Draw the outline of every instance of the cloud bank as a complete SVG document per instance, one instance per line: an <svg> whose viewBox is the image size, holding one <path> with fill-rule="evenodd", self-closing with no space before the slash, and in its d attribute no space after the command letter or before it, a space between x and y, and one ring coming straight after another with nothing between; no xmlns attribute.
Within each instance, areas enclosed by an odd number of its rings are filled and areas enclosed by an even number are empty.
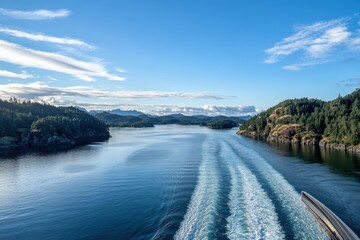
<svg viewBox="0 0 360 240"><path fill-rule="evenodd" d="M12 43L6 41L0 40L0 61L6 62L19 65L25 67L29 67L42 69L64 73L71 75L79 79L86 81L95 81L95 77L101 77L109 80L122 81L126 79L109 73L105 68L105 67L98 63L81 61L59 54L35 50L31 49Z"/></svg>
<svg viewBox="0 0 360 240"><path fill-rule="evenodd" d="M168 106L156 106L151 109L147 109L145 108L141 109L143 112L152 114L161 115L177 114L178 113L186 115L198 115L217 116L221 115L228 116L244 116L251 115L251 116L255 115L258 111L254 106L223 106L205 105L201 107L176 106ZM138 107L134 106L134 109L139 109L139 105Z"/></svg>
<svg viewBox="0 0 360 240"><path fill-rule="evenodd" d="M4 84L0 84L0 96L3 98L8 98L15 97L25 99L35 99L41 97L51 97L53 96L70 97L97 98L102 99L143 99L166 98L174 97L177 98L204 99L223 99L227 96L221 96L195 92L172 92L150 91L106 91L88 87L81 86L61 87L53 87L40 82L34 82L28 84L14 83Z"/></svg>
<svg viewBox="0 0 360 240"><path fill-rule="evenodd" d="M79 106L87 109L88 110L110 110L114 109L131 110L135 110L140 111L147 114L158 115L160 116L173 114L194 115L219 116L219 115L230 116L253 116L262 111L254 107L256 106L223 106L205 105L201 107L178 106L170 105L161 105L139 104L127 104L112 102L83 102L75 100L70 100L64 99L60 97L40 97L34 100L39 101L37 102L47 103L58 106Z"/></svg>
<svg viewBox="0 0 360 240"><path fill-rule="evenodd" d="M48 19L61 18L69 16L71 12L69 10L65 9L55 10L55 11L40 9L41 10L27 11L13 10L0 8L0 14L3 15L18 19L33 20L41 20Z"/></svg>
<svg viewBox="0 0 360 240"><path fill-rule="evenodd" d="M30 40L35 41L47 42L52 43L69 45L85 47L90 48L94 48L94 47L82 41L76 39L68 38L62 38L44 35L45 34L35 34L8 28L2 27L0 27L0 32L3 33L13 36Z"/></svg>
<svg viewBox="0 0 360 240"><path fill-rule="evenodd" d="M325 63L331 61L330 57L338 50L350 52L360 50L360 34L359 30L350 30L350 24L353 20L358 18L356 14L355 16L341 18L328 21L318 22L305 26L300 26L296 28L296 33L283 39L272 47L266 50L265 51L268 56L265 61L267 63L276 63L285 57L296 53L300 53L300 63L296 63L292 65L284 66L283 69L288 70L299 70L306 67Z"/></svg>

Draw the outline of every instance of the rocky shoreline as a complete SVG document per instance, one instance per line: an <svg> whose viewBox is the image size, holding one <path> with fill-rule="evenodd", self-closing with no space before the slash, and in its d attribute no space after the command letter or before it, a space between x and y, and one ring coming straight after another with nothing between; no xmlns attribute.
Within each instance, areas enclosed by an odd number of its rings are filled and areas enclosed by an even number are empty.
<svg viewBox="0 0 360 240"><path fill-rule="evenodd" d="M281 135L277 136L273 136L273 135L266 136L262 135L256 136L256 134L247 132L248 131L243 131L239 130L236 134L254 139L259 139L264 140L270 142L289 143L294 144L299 144L307 146L318 146L322 148L328 149L332 149L336 150L345 151L352 153L360 154L360 146L350 146L350 145L330 143L327 138L322 138L320 135L314 134L311 135L309 134L302 137L301 136L296 134L290 138Z"/></svg>

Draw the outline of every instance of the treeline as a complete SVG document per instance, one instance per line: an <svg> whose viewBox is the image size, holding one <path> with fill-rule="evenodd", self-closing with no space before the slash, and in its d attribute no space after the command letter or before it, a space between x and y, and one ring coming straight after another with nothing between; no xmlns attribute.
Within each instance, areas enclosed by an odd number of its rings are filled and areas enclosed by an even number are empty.
<svg viewBox="0 0 360 240"><path fill-rule="evenodd" d="M232 120L229 120L225 119L227 120L222 120L211 123L210 122L207 126L212 129L228 129L236 127L240 126L239 125L239 124Z"/></svg>
<svg viewBox="0 0 360 240"><path fill-rule="evenodd" d="M309 99L305 98L288 100L284 101L252 118L243 124L239 130L239 134L249 135L255 137L262 137L275 140L288 140L294 142L309 140L313 143L328 144L341 144L354 146L360 144L360 88L352 93L343 97L340 96L335 100L327 102L315 99Z"/></svg>
<svg viewBox="0 0 360 240"><path fill-rule="evenodd" d="M177 114L162 116L151 116L147 115L133 116L123 116L106 112L102 112L100 113L96 113L94 116L105 123L111 127L154 127L154 125L174 124L183 125L193 125L208 126L215 129L225 128L229 128L237 126L242 123L247 119L244 117L232 117L220 116L212 117L201 115L190 116L186 116L181 114Z"/></svg>
<svg viewBox="0 0 360 240"><path fill-rule="evenodd" d="M50 105L21 101L14 98L8 101L0 99L0 145L4 146L17 145L45 145L51 143L64 143L73 144L104 140L110 137L109 132L106 125L94 117L74 107L55 107Z"/></svg>

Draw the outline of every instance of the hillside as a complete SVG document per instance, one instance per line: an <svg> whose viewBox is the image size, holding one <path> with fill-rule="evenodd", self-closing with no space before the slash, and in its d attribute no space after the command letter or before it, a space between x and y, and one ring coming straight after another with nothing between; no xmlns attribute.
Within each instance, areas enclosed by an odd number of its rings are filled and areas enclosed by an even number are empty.
<svg viewBox="0 0 360 240"><path fill-rule="evenodd" d="M115 110L111 110L110 113L122 116L144 116L145 114L141 112L134 110L125 110L117 109Z"/></svg>
<svg viewBox="0 0 360 240"><path fill-rule="evenodd" d="M231 125L233 127L244 122L246 118L242 117L232 117L220 116L212 117L200 115L192 116L187 116L180 114L175 114L163 116L150 116L146 115L132 116L122 116L108 112L101 112L94 115L94 116L105 123L110 127L154 127L154 125L174 124L185 125L193 125L208 126L215 129L227 128ZM231 121L231 124L229 125L226 121Z"/></svg>
<svg viewBox="0 0 360 240"><path fill-rule="evenodd" d="M15 99L8 101L0 100L0 147L28 146L49 145L70 145L70 146L108 139L110 136L106 125L94 117L85 112L73 107L56 107L49 105L27 102L21 102Z"/></svg>
<svg viewBox="0 0 360 240"><path fill-rule="evenodd" d="M238 127L240 125L234 121L230 120L219 120L221 121L212 122L214 123L209 123L207 126L211 129L230 129L234 127Z"/></svg>
<svg viewBox="0 0 360 240"><path fill-rule="evenodd" d="M138 128L145 127L154 127L153 123L147 120L147 119L144 115L134 116L123 116L116 114L115 114L108 112L102 112L94 115L95 117L106 124L107 126L112 127L134 127Z"/></svg>
<svg viewBox="0 0 360 240"><path fill-rule="evenodd" d="M358 89L350 94L328 102L315 99L309 99L305 98L288 100L284 101L252 118L239 127L238 134L258 138L262 138L271 141L280 141L285 142L300 143L308 145L316 145L344 149L351 151L360 151L360 89Z"/></svg>

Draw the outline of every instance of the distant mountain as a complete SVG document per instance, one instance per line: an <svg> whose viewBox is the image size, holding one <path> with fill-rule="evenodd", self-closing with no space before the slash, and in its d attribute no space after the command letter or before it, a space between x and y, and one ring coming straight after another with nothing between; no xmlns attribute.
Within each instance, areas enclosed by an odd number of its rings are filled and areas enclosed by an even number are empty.
<svg viewBox="0 0 360 240"><path fill-rule="evenodd" d="M272 141L276 141L298 143L309 145L317 145L332 148L346 149L350 151L356 151L360 152L360 89L358 89L350 94L328 102L320 101L322 100L304 98L287 100L282 102L255 116L240 126L238 134L259 138L263 138Z"/></svg>
<svg viewBox="0 0 360 240"><path fill-rule="evenodd" d="M133 127L137 128L148 127L154 127L153 123L152 122L152 121L147 120L150 118L145 115L137 116L123 116L115 114L113 114L109 112L102 112L100 113L95 114L96 118L103 122L110 127Z"/></svg>
<svg viewBox="0 0 360 240"><path fill-rule="evenodd" d="M73 107L78 109L84 112L88 112L85 108L78 106L73 106Z"/></svg>
<svg viewBox="0 0 360 240"><path fill-rule="evenodd" d="M93 116L97 114L98 113L107 112L104 110L92 110L88 112L89 114Z"/></svg>
<svg viewBox="0 0 360 240"><path fill-rule="evenodd" d="M144 114L136 116L123 116L109 112L102 112L94 114L94 116L105 123L111 127L152 127L155 125L176 124L183 125L191 125L210 126L215 129L227 128L231 125L224 123L229 123L221 121L232 121L232 126L237 126L242 123L246 121L246 118L240 117L234 117L218 116L212 117L200 115L196 116L186 116L182 114L174 114L162 116L146 115Z"/></svg>
<svg viewBox="0 0 360 240"><path fill-rule="evenodd" d="M123 116L144 116L145 114L139 111L133 110L127 110L115 109L117 110L113 110L109 111L109 113L118 115Z"/></svg>
<svg viewBox="0 0 360 240"><path fill-rule="evenodd" d="M139 116L143 116L147 115L139 111L133 110L126 110L116 109L114 110L91 110L89 113L89 114L94 116L95 115L98 113L102 113L105 112L116 115L123 116L135 116L135 117Z"/></svg>

